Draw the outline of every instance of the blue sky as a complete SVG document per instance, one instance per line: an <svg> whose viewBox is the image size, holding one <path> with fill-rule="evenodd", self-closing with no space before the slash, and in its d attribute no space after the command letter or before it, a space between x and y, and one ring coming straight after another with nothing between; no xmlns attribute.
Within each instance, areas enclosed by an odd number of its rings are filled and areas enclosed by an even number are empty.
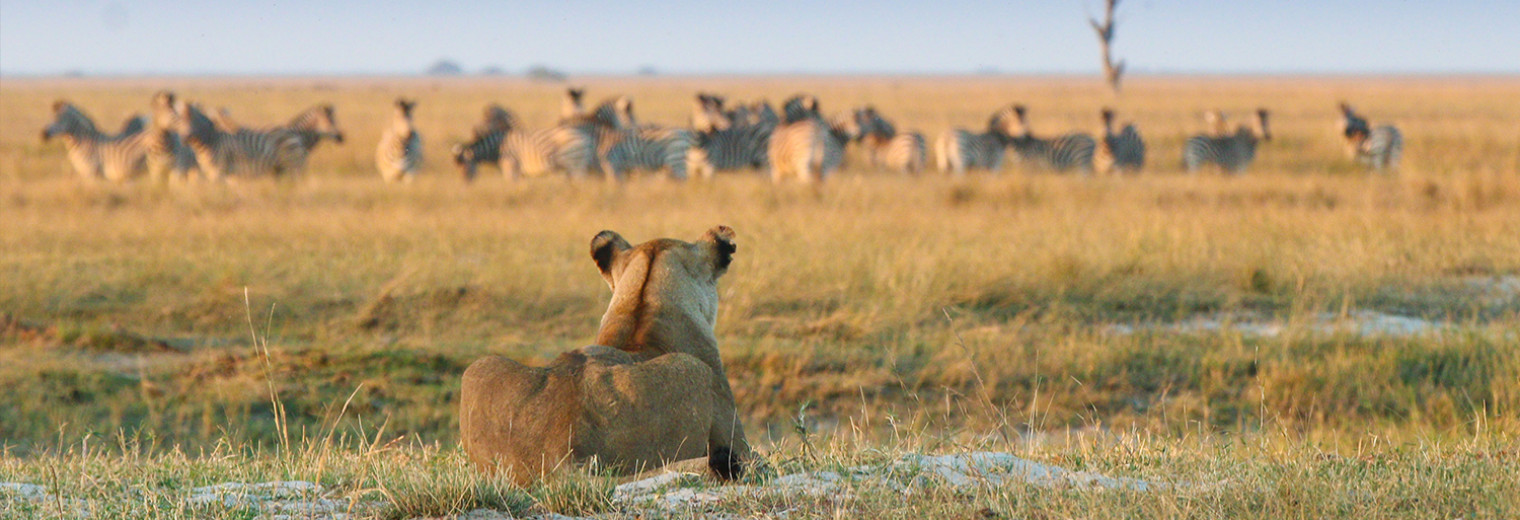
<svg viewBox="0 0 1520 520"><path fill-rule="evenodd" d="M646 65L664 73L707 74L742 73L967 73L989 69L1009 73L1095 73L1098 69L1097 44L1084 19L1100 8L1100 0L875 2L677 0L658 3L581 0L521 2L448 1L386 3L355 1L0 0L0 74L54 74L75 71L91 74L415 74L439 58L450 58L471 71L494 65L515 73L540 62L573 73L628 73ZM1520 0L1380 1L1314 0L1125 0L1114 51L1139 73L1520 73Z"/></svg>

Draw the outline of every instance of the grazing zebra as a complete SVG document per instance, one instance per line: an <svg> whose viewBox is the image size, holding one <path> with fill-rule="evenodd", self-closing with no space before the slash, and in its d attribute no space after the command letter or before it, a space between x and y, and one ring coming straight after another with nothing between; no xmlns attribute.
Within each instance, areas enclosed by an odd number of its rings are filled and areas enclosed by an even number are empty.
<svg viewBox="0 0 1520 520"><path fill-rule="evenodd" d="M421 138L413 123L413 112L417 101L398 98L394 103L394 109L390 126L384 130L377 146L376 155L376 163L382 178L387 182L405 181L410 183L423 161Z"/></svg>
<svg viewBox="0 0 1520 520"><path fill-rule="evenodd" d="M866 149L869 165L876 168L883 167L905 173L917 173L923 170L926 163L927 149L926 141L923 135L917 132L898 133L893 125L879 114L872 105L854 110L853 116L860 131L858 139Z"/></svg>
<svg viewBox="0 0 1520 520"><path fill-rule="evenodd" d="M940 135L936 142L936 158L939 171L962 175L969 170L986 170L995 172L1001 169L1006 149L1011 142L1016 123L1014 108L1010 106L996 112L990 116L985 133L977 133L962 129L955 129Z"/></svg>
<svg viewBox="0 0 1520 520"><path fill-rule="evenodd" d="M773 132L768 144L768 161L773 182L779 183L791 176L803 183L822 182L840 165L843 159L844 143L839 137L840 131L824 121L820 113L817 97L800 94L788 100L783 106L783 118L781 123Z"/></svg>
<svg viewBox="0 0 1520 520"><path fill-rule="evenodd" d="M1128 123L1117 133L1113 132L1114 120L1114 110L1105 107L1101 112L1103 127L1102 137L1098 142L1093 161L1095 169L1102 173L1137 173L1143 168L1145 153L1145 144L1134 124Z"/></svg>
<svg viewBox="0 0 1520 520"><path fill-rule="evenodd" d="M1200 134L1191 136L1185 143L1183 153L1184 168L1189 172L1194 172L1208 165L1215 165L1225 172L1235 174L1242 173L1254 160L1257 146L1260 141L1270 141L1271 137L1268 124L1268 111L1264 109L1257 109L1254 126L1240 125L1234 134L1220 135L1210 135Z"/></svg>
<svg viewBox="0 0 1520 520"><path fill-rule="evenodd" d="M582 102L584 94L584 88L567 88L562 98L561 107L561 117L560 122L564 123L584 117L586 113Z"/></svg>
<svg viewBox="0 0 1520 520"><path fill-rule="evenodd" d="M1031 163L1039 167L1060 172L1075 170L1086 172L1092 172L1096 142L1091 136L1075 132L1048 139L1033 136L1027 123L1027 109L1022 105L1015 105L1013 109L1017 120L1016 130L1010 144L1021 163Z"/></svg>
<svg viewBox="0 0 1520 520"><path fill-rule="evenodd" d="M1353 159L1379 171L1391 168L1396 169L1403 149L1402 136L1398 129L1391 125L1384 125L1372 128L1366 120L1354 112L1350 105L1342 101L1341 105L1343 133L1346 140L1348 155Z"/></svg>
<svg viewBox="0 0 1520 520"><path fill-rule="evenodd" d="M134 115L128 119L121 132L114 134L107 134L99 131L91 118L72 104L60 100L53 104L54 120L41 131L41 139L45 142L57 136L64 142L68 157L77 174L84 178L92 180L102 178L118 181L125 180L145 167L145 152L134 137L144 132L145 124L144 118Z"/></svg>

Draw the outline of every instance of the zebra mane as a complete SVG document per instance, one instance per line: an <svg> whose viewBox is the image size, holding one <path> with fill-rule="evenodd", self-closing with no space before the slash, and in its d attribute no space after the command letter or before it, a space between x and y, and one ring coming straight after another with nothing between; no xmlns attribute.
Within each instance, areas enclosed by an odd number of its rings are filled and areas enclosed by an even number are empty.
<svg viewBox="0 0 1520 520"><path fill-rule="evenodd" d="M88 135L96 135L100 133L92 118L74 105L65 101L59 100L54 102L55 122L48 127L61 126L59 134L74 133Z"/></svg>

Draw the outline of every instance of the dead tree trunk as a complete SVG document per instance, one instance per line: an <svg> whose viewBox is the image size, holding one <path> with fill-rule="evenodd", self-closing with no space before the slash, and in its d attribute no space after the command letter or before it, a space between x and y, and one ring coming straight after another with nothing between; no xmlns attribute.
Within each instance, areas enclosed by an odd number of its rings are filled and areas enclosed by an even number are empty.
<svg viewBox="0 0 1520 520"><path fill-rule="evenodd" d="M1119 0L1105 0L1105 14L1104 19L1101 23L1096 19L1090 18L1090 24L1097 34L1100 41L1102 62L1106 81L1116 95L1119 94L1122 77L1125 70L1124 60L1114 61L1111 54L1111 43L1114 36L1115 25L1114 20L1114 13Z"/></svg>

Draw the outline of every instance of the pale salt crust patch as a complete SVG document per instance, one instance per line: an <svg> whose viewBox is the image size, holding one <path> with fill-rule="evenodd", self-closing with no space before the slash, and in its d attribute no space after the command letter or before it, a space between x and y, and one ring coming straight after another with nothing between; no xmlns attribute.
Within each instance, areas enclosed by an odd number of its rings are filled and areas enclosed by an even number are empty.
<svg viewBox="0 0 1520 520"><path fill-rule="evenodd" d="M1447 322L1437 322L1418 318L1371 311L1355 311L1344 316L1328 313L1322 313L1316 316L1314 322L1307 325L1308 330L1321 334L1332 334L1343 333L1371 337L1411 337L1457 329L1457 325ZM1245 336L1268 337L1278 337L1290 329L1290 325L1281 321L1263 319L1258 317L1223 314L1198 317L1184 321L1168 323L1145 323L1134 325L1113 325L1107 329L1110 333L1125 335L1147 332L1170 332L1193 334L1232 331Z"/></svg>

